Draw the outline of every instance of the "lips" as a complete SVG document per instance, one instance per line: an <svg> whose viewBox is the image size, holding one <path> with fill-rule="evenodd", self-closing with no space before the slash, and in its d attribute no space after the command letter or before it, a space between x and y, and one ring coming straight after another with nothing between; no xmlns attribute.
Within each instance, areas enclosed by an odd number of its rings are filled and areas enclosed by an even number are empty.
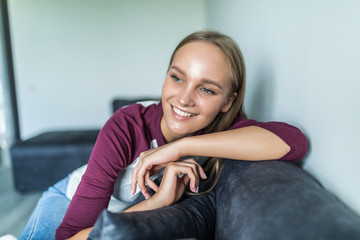
<svg viewBox="0 0 360 240"><path fill-rule="evenodd" d="M172 107L172 108L176 114L177 114L183 117L192 117L197 115L198 114L189 113L181 110L173 106Z"/></svg>

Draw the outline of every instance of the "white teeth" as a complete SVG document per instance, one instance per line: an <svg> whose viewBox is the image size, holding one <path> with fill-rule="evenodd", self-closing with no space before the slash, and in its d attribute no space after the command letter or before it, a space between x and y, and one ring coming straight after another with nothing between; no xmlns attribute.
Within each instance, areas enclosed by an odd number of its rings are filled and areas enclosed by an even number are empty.
<svg viewBox="0 0 360 240"><path fill-rule="evenodd" d="M185 117L190 117L196 115L194 114L187 113L183 111L182 111L179 109L173 106L173 110L179 115Z"/></svg>

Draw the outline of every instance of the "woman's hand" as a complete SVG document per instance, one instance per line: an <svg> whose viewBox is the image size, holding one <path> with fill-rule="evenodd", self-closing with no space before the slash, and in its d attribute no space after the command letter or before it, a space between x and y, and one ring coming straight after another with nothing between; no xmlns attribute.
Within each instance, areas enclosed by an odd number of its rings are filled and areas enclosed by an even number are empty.
<svg viewBox="0 0 360 240"><path fill-rule="evenodd" d="M187 159L185 160L168 163L165 169L165 171L159 188L152 198L156 202L162 206L167 206L172 204L176 202L181 198L188 183L190 182L190 189L194 192L198 193L199 187L200 177L204 179L206 178L206 176L203 169L197 162L192 159ZM182 173L184 176L179 177Z"/></svg>
<svg viewBox="0 0 360 240"><path fill-rule="evenodd" d="M142 211L156 209L161 207L168 206L176 202L180 199L183 194L186 187L190 181L190 189L194 192L198 192L199 186L199 181L200 177L206 178L206 176L203 169L197 162L192 159L188 159L169 163L166 166L162 180L157 192L150 198L124 211L125 212ZM183 174L183 176L178 176Z"/></svg>
<svg viewBox="0 0 360 240"><path fill-rule="evenodd" d="M146 199L151 197L146 188L145 183L152 189L156 192L158 190L158 186L150 179L150 176L158 170L164 167L166 163L173 162L179 160L182 156L180 149L181 149L179 142L180 141L176 141L157 148L146 151L141 153L139 157L139 161L132 173L131 186L131 193L134 194L136 190L136 184L138 184L141 191Z"/></svg>

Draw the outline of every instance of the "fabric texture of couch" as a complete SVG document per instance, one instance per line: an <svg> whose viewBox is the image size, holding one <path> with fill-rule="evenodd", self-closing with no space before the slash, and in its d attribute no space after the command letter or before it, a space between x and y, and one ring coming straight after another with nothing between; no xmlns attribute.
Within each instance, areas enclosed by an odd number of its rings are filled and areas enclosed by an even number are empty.
<svg viewBox="0 0 360 240"><path fill-rule="evenodd" d="M12 146L10 151L12 159L15 187L19 191L23 192L30 191L41 191L45 190L50 186L67 176L70 172L87 163L98 134L99 130L76 130L71 131L62 131L46 132L26 140L17 143Z"/></svg>
<svg viewBox="0 0 360 240"><path fill-rule="evenodd" d="M328 239L360 239L360 217L349 209L332 194L326 190L310 175L296 164L282 161L270 161L254 162L230 160L225 160L225 164L219 181L215 189L210 193L186 198L171 206L149 211L114 214L107 211L103 211L88 238L92 240L101 239L224 239L255 240Z"/></svg>

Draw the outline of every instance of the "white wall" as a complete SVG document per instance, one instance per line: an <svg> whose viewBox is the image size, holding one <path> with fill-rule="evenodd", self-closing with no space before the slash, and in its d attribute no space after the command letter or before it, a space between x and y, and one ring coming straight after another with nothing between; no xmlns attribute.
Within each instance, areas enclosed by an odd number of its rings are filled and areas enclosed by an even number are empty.
<svg viewBox="0 0 360 240"><path fill-rule="evenodd" d="M244 54L247 67L247 84L246 109L250 116L262 120L279 120L288 122L301 128L310 139L311 149L303 167L317 177L325 187L336 194L343 201L358 213L360 213L360 156L359 152L360 116L359 110L360 96L360 66L360 2L353 0L315 1L305 0L289 1L275 0L271 1L237 0L218 1L210 0L207 6L208 25L233 37L239 44Z"/></svg>
<svg viewBox="0 0 360 240"><path fill-rule="evenodd" d="M27 138L47 130L60 129L100 128L111 114L111 101L113 97L160 96L162 83L170 56L177 43L188 34L205 27L205 0L184 0L180 1L158 0L13 0L8 1L12 39L21 136Z"/></svg>
<svg viewBox="0 0 360 240"><path fill-rule="evenodd" d="M9 9L21 129L23 139L49 129L59 129L100 127L111 114L110 101L114 96L159 96L169 57L177 42L187 34L208 26L232 36L239 44L244 54L248 72L247 79L246 109L249 115L259 120L279 120L288 122L301 128L310 139L311 149L303 166L354 210L360 213L360 176L357 172L360 167L360 157L358 152L360 125L356 122L360 118L359 107L360 97L357 93L360 86L360 21L358 15L360 11L360 2L355 0L313 1L307 0L299 1L222 0L184 0L180 1L166 0L102 0L10 0Z"/></svg>
<svg viewBox="0 0 360 240"><path fill-rule="evenodd" d="M7 90L9 89L8 70L8 65L6 59L4 31L3 15L4 1L0 2L0 64L0 167L6 167L11 166L10 160L7 156L9 147L13 143L14 137L12 113L10 101L10 94Z"/></svg>

